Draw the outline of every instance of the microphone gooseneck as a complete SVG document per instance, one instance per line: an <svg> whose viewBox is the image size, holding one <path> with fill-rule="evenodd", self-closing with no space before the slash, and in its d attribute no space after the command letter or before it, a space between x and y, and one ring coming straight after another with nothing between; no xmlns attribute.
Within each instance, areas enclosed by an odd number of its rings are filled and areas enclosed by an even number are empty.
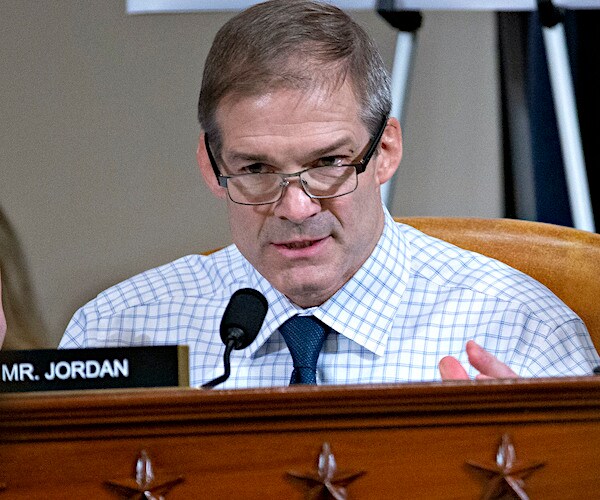
<svg viewBox="0 0 600 500"><path fill-rule="evenodd" d="M268 309L268 302L262 294L256 290L244 287L233 294L225 310L220 326L220 336L226 347L223 359L224 367L224 374L200 386L204 388L211 388L226 381L230 375L230 356L233 349L240 350L249 346L254 340L260 330Z"/></svg>

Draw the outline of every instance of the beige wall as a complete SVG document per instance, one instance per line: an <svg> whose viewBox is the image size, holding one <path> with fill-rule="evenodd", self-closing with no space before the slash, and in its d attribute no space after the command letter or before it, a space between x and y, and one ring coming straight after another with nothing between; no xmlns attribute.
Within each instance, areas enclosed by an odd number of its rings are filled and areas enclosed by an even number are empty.
<svg viewBox="0 0 600 500"><path fill-rule="evenodd" d="M133 274L185 254L226 244L229 238L223 206L203 187L194 159L198 131L195 106L203 62L215 32L231 13L136 16L126 16L124 1L45 1L33 2L0 0L0 204L20 233L30 266L30 271L50 333L39 345L54 348L73 311L101 290ZM427 13L420 37L410 99L405 120L405 157L400 170L393 208L394 215L420 214L498 216L502 213L499 161L499 141L494 18L492 13ZM374 35L391 65L396 34L375 13L363 12L355 16Z"/></svg>

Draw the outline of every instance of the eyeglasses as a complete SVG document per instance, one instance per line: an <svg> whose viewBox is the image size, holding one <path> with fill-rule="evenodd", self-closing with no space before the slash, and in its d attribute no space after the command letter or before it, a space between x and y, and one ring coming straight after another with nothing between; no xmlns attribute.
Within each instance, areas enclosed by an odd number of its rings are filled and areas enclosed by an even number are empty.
<svg viewBox="0 0 600 500"><path fill-rule="evenodd" d="M343 196L356 190L358 183L358 174L364 172L380 141L388 121L386 116L375 135L365 148L361 159L347 164L338 164L326 165L314 166L295 173L288 174L280 173L251 173L228 176L221 174L209 145L207 135L204 136L206 149L214 172L220 186L227 189L229 198L236 203L244 205L259 205L275 203L281 199L285 189L290 183L291 178L297 177L306 195L313 199L325 199Z"/></svg>

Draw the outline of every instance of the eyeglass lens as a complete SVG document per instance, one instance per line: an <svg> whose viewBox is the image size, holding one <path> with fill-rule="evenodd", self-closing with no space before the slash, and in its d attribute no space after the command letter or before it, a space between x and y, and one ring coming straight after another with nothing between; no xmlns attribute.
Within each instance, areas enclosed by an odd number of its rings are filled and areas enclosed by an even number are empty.
<svg viewBox="0 0 600 500"><path fill-rule="evenodd" d="M285 188L294 177L298 177L303 188L308 195L315 198L324 198L335 197L350 193L357 188L357 174L354 166L333 166L331 167L317 167L304 171L299 174L283 175L272 173L250 174L228 178L227 185L230 197L233 202L251 204L263 204L278 201L281 197Z"/></svg>

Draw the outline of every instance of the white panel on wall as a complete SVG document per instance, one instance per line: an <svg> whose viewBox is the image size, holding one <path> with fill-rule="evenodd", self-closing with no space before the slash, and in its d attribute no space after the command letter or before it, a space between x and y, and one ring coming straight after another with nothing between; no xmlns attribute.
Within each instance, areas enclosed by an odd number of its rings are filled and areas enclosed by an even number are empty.
<svg viewBox="0 0 600 500"><path fill-rule="evenodd" d="M506 11L535 10L537 5L536 0L396 0L392 3L397 10L481 10ZM127 0L127 12L132 14L178 12L211 11L239 10L260 2L248 0L221 0L217 3L213 0ZM377 4L377 0L331 0L328 2L343 9L358 10L365 10L374 9ZM554 5L564 8L575 9L586 9L599 8L599 0L555 0Z"/></svg>

